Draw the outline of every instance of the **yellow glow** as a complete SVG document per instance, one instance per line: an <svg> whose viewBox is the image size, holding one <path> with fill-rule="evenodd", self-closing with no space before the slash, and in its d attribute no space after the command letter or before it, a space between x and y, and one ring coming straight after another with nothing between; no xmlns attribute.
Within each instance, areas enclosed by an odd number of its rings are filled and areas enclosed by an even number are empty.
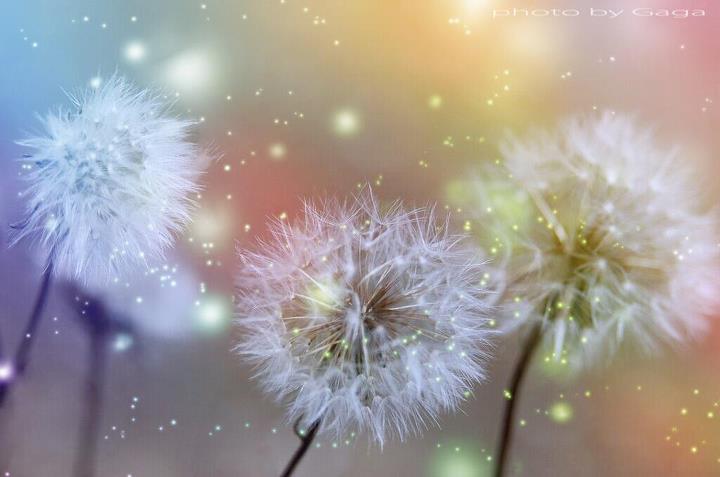
<svg viewBox="0 0 720 477"><path fill-rule="evenodd" d="M492 464L490 454L483 456L487 451L478 449L475 443L463 442L456 442L443 445L439 443L428 472L431 477L483 477L491 475Z"/></svg>
<svg viewBox="0 0 720 477"><path fill-rule="evenodd" d="M443 103L443 99L440 95L436 94L429 96L427 104L429 108L434 109L438 109L442 107Z"/></svg>
<svg viewBox="0 0 720 477"><path fill-rule="evenodd" d="M268 153L271 159L278 161L284 159L287 153L286 146L282 143L275 143L271 144L268 150Z"/></svg>
<svg viewBox="0 0 720 477"><path fill-rule="evenodd" d="M563 424L571 420L574 414L572 406L568 403L563 401L555 402L550 409L550 416L553 421Z"/></svg>
<svg viewBox="0 0 720 477"><path fill-rule="evenodd" d="M318 279L307 289L308 305L314 313L319 314L327 313L331 309L340 305L344 297L344 290L337 282L330 279Z"/></svg>
<svg viewBox="0 0 720 477"><path fill-rule="evenodd" d="M361 130L361 121L357 112L351 109L344 109L335 113L333 117L333 129L337 135L346 137L355 135Z"/></svg>

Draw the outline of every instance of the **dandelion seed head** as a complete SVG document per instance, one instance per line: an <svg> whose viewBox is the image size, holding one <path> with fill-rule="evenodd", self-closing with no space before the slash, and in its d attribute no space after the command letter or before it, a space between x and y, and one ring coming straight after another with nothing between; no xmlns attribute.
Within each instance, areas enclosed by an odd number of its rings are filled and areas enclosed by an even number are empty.
<svg viewBox="0 0 720 477"><path fill-rule="evenodd" d="M260 252L241 252L242 267L238 279L238 324L244 334L237 351L257 367L257 377L267 392L288 404L288 420L301 420L306 428L320 418L322 432L339 438L352 432L364 431L381 446L389 434L402 439L436 422L440 413L455 410L472 384L482 378L489 334L486 317L489 305L486 293L478 286L486 267L460 237L448 234L447 223L438 222L431 209L405 210L399 202L381 210L369 188L349 202L306 203L303 217L295 223L276 221L272 227L272 237L260 245Z"/></svg>
<svg viewBox="0 0 720 477"><path fill-rule="evenodd" d="M121 77L114 76L97 88L91 88L72 99L73 110L60 109L43 117L45 133L18 142L35 151L22 160L25 177L29 185L24 193L28 206L28 216L17 233L16 241L26 237L36 238L48 255L57 273L86 281L95 279L106 280L123 272L126 267L143 263L156 258L172 244L174 234L180 231L189 220L193 203L190 196L198 190L197 179L208 160L188 138L192 123L169 115L167 102L160 96L146 90L139 90Z"/></svg>
<svg viewBox="0 0 720 477"><path fill-rule="evenodd" d="M717 306L720 277L715 217L703 210L691 169L674 148L660 149L651 131L639 128L632 119L619 115L606 114L596 118L576 118L563 123L556 133L540 132L527 139L509 138L502 147L504 162L500 172L480 180L473 185L475 210L484 210L489 205L506 213L478 214L489 221L497 246L498 269L505 272L508 319L504 320L506 330L542 319L552 355L578 367L608 360L625 340L644 351L655 352L664 344L680 344L704 332L708 325L706 317Z"/></svg>

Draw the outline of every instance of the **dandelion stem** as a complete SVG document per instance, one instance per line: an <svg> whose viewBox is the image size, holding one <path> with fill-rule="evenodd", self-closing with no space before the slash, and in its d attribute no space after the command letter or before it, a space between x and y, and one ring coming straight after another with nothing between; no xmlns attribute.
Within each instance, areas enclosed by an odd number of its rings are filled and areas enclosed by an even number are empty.
<svg viewBox="0 0 720 477"><path fill-rule="evenodd" d="M519 395L519 390L534 353L540 343L542 335L542 322L537 322L530 331L524 343L522 352L518 360L515 365L509 389L509 396L506 401L504 411L500 441L497 453L495 472L495 477L503 477L512 439L514 420L514 416Z"/></svg>
<svg viewBox="0 0 720 477"><path fill-rule="evenodd" d="M12 385L23 376L29 363L32 349L47 300L50 287L53 267L52 262L49 262L43 274L42 283L35 302L33 309L22 336L22 340L16 352L12 363L14 376L7 381L0 384L0 407L2 407L10 391Z"/></svg>
<svg viewBox="0 0 720 477"><path fill-rule="evenodd" d="M5 366L8 364L4 361L3 340L2 333L0 327L0 367ZM6 389L4 385L4 379L3 381L0 385L0 404L3 402ZM4 377L0 377L1 380Z"/></svg>
<svg viewBox="0 0 720 477"><path fill-rule="evenodd" d="M282 477L290 477L299 463L307 452L319 429L320 421L318 420L311 425L304 434L297 431L297 423L296 426L296 433L301 440L301 444L286 467L281 476Z"/></svg>
<svg viewBox="0 0 720 477"><path fill-rule="evenodd" d="M103 394L106 376L108 352L106 331L104 323L95 326L91 325L89 332L90 344L90 358L86 377L85 390L84 417L80 424L80 434L73 475L79 477L93 477L95 473L98 437L102 416ZM87 318L105 320L104 316Z"/></svg>

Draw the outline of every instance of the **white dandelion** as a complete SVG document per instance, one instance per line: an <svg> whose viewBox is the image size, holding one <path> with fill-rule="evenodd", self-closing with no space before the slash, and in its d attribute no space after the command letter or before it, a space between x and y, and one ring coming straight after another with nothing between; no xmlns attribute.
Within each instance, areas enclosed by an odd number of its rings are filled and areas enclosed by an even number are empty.
<svg viewBox="0 0 720 477"><path fill-rule="evenodd" d="M529 331L509 386L495 476L502 476L512 435L513 414L520 386L535 349L544 342L555 359L576 369L608 361L622 344L651 353L667 345L678 345L700 335L708 328L708 316L718 304L719 251L713 215L703 209L690 164L681 160L677 149L659 147L651 131L638 128L630 118L608 113L596 118L575 118L564 122L556 133L540 132L525 140L511 137L501 148L504 159L503 172L475 184L475 210L481 211L479 218L493 225L492 247L505 274L506 330L527 326Z"/></svg>
<svg viewBox="0 0 720 477"><path fill-rule="evenodd" d="M167 101L153 92L138 89L122 78L115 75L98 89L89 89L77 97L72 97L72 110L61 109L44 117L45 135L23 139L19 144L34 149L34 153L23 159L23 167L29 186L24 194L28 203L28 218L17 233L16 241L26 237L37 237L56 273L84 281L107 280L131 267L158 257L172 244L174 235L189 221L193 203L192 196L198 189L197 180L206 162L198 147L188 139L193 122L169 115Z"/></svg>
<svg viewBox="0 0 720 477"><path fill-rule="evenodd" d="M35 239L41 246L46 264L37 298L23 334L29 338L23 340L15 353L12 365L14 383L25 373L46 303L53 275L58 275L88 283L106 283L132 268L158 258L173 242L173 238L189 220L193 205L192 194L198 190L197 180L209 157L188 139L193 122L176 118L169 114L169 105L160 95L136 88L121 77L114 76L98 88L90 88L72 100L73 110L61 109L44 117L45 134L19 141L20 145L34 149L34 154L23 157L22 168L29 185L25 191L28 211L27 218L15 226L14 244L25 238ZM0 383L0 407L6 398L11 382Z"/></svg>
<svg viewBox="0 0 720 477"><path fill-rule="evenodd" d="M257 366L257 377L267 393L288 404L287 417L306 429L319 422L319 432L335 437L365 432L381 446L389 435L402 439L436 422L440 413L455 410L477 380L482 379L490 332L486 327L488 307L486 293L479 286L486 268L477 258L477 252L465 247L464 237L449 234L446 223L437 223L432 209L405 210L399 202L382 211L368 188L349 203L305 203L304 217L293 225L281 220L273 224L271 240L261 243L259 253L241 252L242 267L238 279L238 324L243 333L238 349L241 355Z"/></svg>
<svg viewBox="0 0 720 477"><path fill-rule="evenodd" d="M496 223L497 255L505 261L510 328L533 322L542 322L554 356L579 367L608 360L625 340L645 352L653 352L665 345L680 344L703 333L708 327L707 317L718 303L717 287L720 282L719 249L714 215L704 210L691 165L681 160L677 149L658 147L651 131L638 128L632 119L608 113L598 118L577 118L564 122L557 133L539 133L525 141L512 138L502 146L506 176L489 188L505 188L505 194L495 195L481 210Z"/></svg>

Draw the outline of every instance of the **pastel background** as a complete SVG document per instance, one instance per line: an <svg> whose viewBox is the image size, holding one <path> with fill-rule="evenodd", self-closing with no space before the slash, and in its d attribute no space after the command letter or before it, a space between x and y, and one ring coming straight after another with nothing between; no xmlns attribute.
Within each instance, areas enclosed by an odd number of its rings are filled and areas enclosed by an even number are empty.
<svg viewBox="0 0 720 477"><path fill-rule="evenodd" d="M114 344L99 450L99 477L213 477L277 475L299 442L283 420L282 409L257 391L249 370L232 355L232 282L235 246L251 246L270 216L296 217L301 197L354 192L359 183L372 182L381 198L451 205L453 184L478 165L497 158L497 143L508 130L522 132L534 125L550 128L562 116L608 109L633 114L656 129L662 144L683 146L683 157L701 171L697 189L709 202L719 199L720 13L714 1L627 1L373 0L140 1L26 0L2 3L0 21L0 240L7 242L7 224L22 218L20 166L13 160L24 152L14 141L41 129L35 114L68 102L64 92L97 85L116 71L143 86L160 88L176 99L176 112L200 121L197 138L223 154L207 173L194 224L178 241L178 247L146 277L132 277L108 293L139 329L135 339L120 335ZM555 476L720 475L720 324L706 341L652 360L624 354L607 368L570 378L561 365L547 365L538 357L521 402L512 466L518 475ZM54 289L28 378L18 386L8 407L0 411L0 475L16 477L71 476L87 355L87 338L60 285ZM321 441L300 466L299 476L396 476L467 477L487 475L498 426L502 393L519 341L501 341L489 378L457 415L447 417L419 438L389 444L382 453L364 440ZM6 353L17 345L39 281L41 270L32 250L23 245L0 249L0 348ZM705 9L708 16L684 19L624 15L614 20L586 16L588 7L633 9L651 3L654 9ZM578 8L584 15L577 18L492 18L492 8L523 8Z"/></svg>

